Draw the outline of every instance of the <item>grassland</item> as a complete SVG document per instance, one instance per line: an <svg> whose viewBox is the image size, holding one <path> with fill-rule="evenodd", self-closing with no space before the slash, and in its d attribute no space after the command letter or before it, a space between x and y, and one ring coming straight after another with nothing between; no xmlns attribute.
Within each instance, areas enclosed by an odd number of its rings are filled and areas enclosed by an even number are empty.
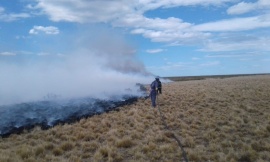
<svg viewBox="0 0 270 162"><path fill-rule="evenodd" d="M214 79L221 79L234 77L238 77L253 76L257 76L270 75L270 73L263 73L259 74L239 74L223 75L210 75L194 76L189 76L173 77L164 77L167 79L174 81L186 81L197 80Z"/></svg>
<svg viewBox="0 0 270 162"><path fill-rule="evenodd" d="M182 153L176 141L172 137L172 133L176 135L184 146L189 161L216 161L220 162L235 161L270 161L270 75L264 75L262 76L253 76L237 77L221 79L210 79L168 83L163 85L163 94L158 96L158 104L170 129L166 130L164 126L157 110L150 107L150 100L141 99L134 104L121 107L118 111L114 111L85 119L73 124L60 125L48 130L42 130L37 127L33 130L19 135L12 135L7 138L0 138L0 162L37 161L109 161L169 161L183 161Z"/></svg>

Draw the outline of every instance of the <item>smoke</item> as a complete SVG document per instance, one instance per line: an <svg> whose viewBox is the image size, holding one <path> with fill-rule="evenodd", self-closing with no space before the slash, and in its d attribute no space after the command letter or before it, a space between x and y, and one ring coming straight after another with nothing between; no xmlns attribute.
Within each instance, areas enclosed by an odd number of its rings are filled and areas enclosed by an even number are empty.
<svg viewBox="0 0 270 162"><path fill-rule="evenodd" d="M140 61L136 59L136 50L131 46L122 38L117 36L109 31L103 31L101 32L91 32L91 35L84 32L74 35L73 39L67 41L69 51L61 54L41 53L22 54L15 56L0 56L0 105L12 104L25 102L46 100L52 98L56 99L58 98L63 99L70 98L89 97L102 99L109 96L125 94L140 95L136 89L135 83L149 84L153 79L149 73L145 70L144 66ZM58 46L54 44L49 51L57 50Z"/></svg>

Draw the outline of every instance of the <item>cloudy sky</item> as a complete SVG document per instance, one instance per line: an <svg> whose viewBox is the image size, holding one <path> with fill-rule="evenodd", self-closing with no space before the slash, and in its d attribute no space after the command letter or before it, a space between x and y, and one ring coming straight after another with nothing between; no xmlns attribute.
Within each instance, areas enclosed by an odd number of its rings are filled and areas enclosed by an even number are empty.
<svg viewBox="0 0 270 162"><path fill-rule="evenodd" d="M87 46L90 50L95 47L113 49L111 54L109 49L105 51L110 58L115 61L133 53L138 64L143 65L146 70L156 75L163 76L182 76L205 75L260 73L270 73L270 0L264 0L139 0L1 0L0 5L0 63L19 64L28 60L34 61L48 58L52 61L61 60L72 51L79 51ZM115 50L120 45L122 50ZM113 66L127 67L116 64ZM122 53L117 55L116 51ZM125 50L122 49L125 43ZM119 64L128 62L119 62Z"/></svg>

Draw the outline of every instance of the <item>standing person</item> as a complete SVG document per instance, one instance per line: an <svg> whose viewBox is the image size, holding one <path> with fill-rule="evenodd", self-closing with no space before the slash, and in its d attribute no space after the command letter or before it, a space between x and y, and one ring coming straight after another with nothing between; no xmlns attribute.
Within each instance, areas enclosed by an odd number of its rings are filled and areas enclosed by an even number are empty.
<svg viewBox="0 0 270 162"><path fill-rule="evenodd" d="M150 93L151 101L152 103L152 107L156 107L156 98L158 86L158 80L157 82L158 77L156 77L154 81L151 83L150 88L151 88Z"/></svg>
<svg viewBox="0 0 270 162"><path fill-rule="evenodd" d="M158 88L157 93L162 94L162 84L160 80L159 81L159 77L156 78L156 79L158 83Z"/></svg>

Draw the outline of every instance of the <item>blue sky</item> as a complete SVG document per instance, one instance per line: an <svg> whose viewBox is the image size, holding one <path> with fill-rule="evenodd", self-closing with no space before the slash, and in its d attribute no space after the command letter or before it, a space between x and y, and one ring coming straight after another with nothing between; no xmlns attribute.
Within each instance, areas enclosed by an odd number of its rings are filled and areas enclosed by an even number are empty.
<svg viewBox="0 0 270 162"><path fill-rule="evenodd" d="M127 53L132 52L144 68L155 75L164 76L182 76L205 75L238 74L261 73L270 73L270 0L264 0L164 0L116 0L112 1L104 0L7 0L1 0L0 5L0 64L21 64L29 61L33 63L40 60L58 61L73 51L77 51L81 48L94 48L98 45L119 50L115 46L128 46ZM109 57L114 60L121 59L126 56L112 53Z"/></svg>

